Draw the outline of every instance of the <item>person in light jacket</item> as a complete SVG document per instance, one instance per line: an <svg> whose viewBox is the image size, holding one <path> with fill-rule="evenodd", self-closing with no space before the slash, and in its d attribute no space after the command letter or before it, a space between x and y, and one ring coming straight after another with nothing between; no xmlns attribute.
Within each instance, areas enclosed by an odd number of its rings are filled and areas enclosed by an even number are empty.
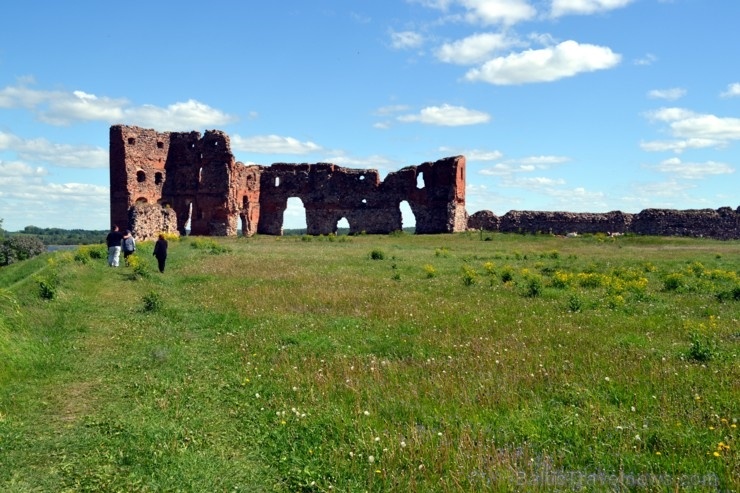
<svg viewBox="0 0 740 493"><path fill-rule="evenodd" d="M126 230L126 232L123 237L123 245L122 250L123 248L124 259L127 266L128 264L128 257L133 254L136 250L136 245L135 240L130 230Z"/></svg>
<svg viewBox="0 0 740 493"><path fill-rule="evenodd" d="M168 243L163 234L159 234L158 239L155 244L154 249L153 256L157 257L159 272L164 273L165 268L165 264L167 256Z"/></svg>

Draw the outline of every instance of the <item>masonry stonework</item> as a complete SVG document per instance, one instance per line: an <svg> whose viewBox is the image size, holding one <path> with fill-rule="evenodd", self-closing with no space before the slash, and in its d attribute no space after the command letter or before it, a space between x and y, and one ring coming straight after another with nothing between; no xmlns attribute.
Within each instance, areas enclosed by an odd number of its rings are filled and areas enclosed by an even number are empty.
<svg viewBox="0 0 740 493"><path fill-rule="evenodd" d="M466 230L468 217L465 208L465 157L457 156L407 167L390 174L382 182L377 170L344 168L331 163L301 164L246 165L235 160L231 150L229 137L221 131L209 130L202 136L197 132L160 132L133 126L115 125L110 128L110 179L111 219L114 224L133 229L138 238L148 238L172 228L173 221L181 235L189 222L191 235L234 236L240 228L244 235L260 234L281 235L288 198L299 197L305 208L308 234L315 235L336 233L338 222L344 218L349 224L351 233L387 233L402 229L401 202L406 201L414 214L417 234L452 233ZM153 212L151 206L167 210L166 215Z"/></svg>
<svg viewBox="0 0 740 493"><path fill-rule="evenodd" d="M740 207L733 211L730 207L723 207L716 210L709 209L689 210L659 209L646 209L636 214L625 213L618 211L603 213L580 213L529 211L510 211L502 216L497 216L490 211L484 210L471 215L468 222L469 228L505 232L564 235L570 233L630 233L643 235L708 237L725 240L740 239Z"/></svg>
<svg viewBox="0 0 740 493"><path fill-rule="evenodd" d="M701 236L722 239L740 239L740 207L695 210L646 209L636 215L617 211L605 213L583 213L528 211L511 211L499 217L489 211L480 211L468 217L465 207L466 160L462 155L400 169L381 180L377 170L344 168L331 163L301 164L246 165L234 159L228 135L221 131L163 132L131 126L115 125L110 128L110 191L112 223L132 230L138 239L154 238L159 232L178 232L183 235L189 223L191 235L234 236L240 229L247 236L255 234L281 235L288 199L296 197L302 201L305 209L308 235L336 234L338 222L346 218L352 234L363 232L381 234L403 229L400 203L407 202L415 217L417 234L451 233L474 229L506 232L563 234L572 233L627 233L670 236Z"/></svg>

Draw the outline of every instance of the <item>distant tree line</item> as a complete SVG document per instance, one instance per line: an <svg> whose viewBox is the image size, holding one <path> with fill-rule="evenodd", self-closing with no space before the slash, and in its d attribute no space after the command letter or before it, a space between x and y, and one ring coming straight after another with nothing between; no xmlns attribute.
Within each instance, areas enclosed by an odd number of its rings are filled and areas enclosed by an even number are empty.
<svg viewBox="0 0 740 493"><path fill-rule="evenodd" d="M9 232L2 229L3 218L0 218L0 266L4 266L31 258L45 252L49 245L79 245L100 243L106 236L108 230L87 230L77 229L67 230L59 228L40 228L33 226L27 226L22 231L14 232Z"/></svg>
<svg viewBox="0 0 740 493"><path fill-rule="evenodd" d="M6 237L34 236L41 240L44 245L80 245L101 243L106 237L108 230L90 230L76 229L48 228L42 228L34 226L26 226L24 229L17 232L5 232Z"/></svg>

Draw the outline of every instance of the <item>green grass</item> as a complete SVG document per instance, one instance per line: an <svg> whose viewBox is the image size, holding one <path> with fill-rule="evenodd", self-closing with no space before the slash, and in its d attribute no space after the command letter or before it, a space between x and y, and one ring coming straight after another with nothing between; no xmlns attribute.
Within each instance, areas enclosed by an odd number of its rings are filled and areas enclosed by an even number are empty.
<svg viewBox="0 0 740 493"><path fill-rule="evenodd" d="M740 418L740 299L740 243L701 239L587 236L576 238L490 234L485 242L473 233L436 236L406 235L302 238L190 239L170 242L166 273L158 273L150 244L142 244L132 267L108 268L104 258L83 260L76 252L61 252L0 269L0 491L554 491L734 491L740 489L737 422ZM40 293L39 280L54 279L54 297Z"/></svg>

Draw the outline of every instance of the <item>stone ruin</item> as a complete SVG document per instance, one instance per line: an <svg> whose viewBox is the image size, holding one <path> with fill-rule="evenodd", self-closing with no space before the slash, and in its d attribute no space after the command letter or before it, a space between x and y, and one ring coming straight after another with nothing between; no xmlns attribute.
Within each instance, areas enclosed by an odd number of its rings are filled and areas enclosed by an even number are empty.
<svg viewBox="0 0 740 493"><path fill-rule="evenodd" d="M187 223L192 235L235 236L239 228L246 237L255 234L282 235L283 219L289 197L302 199L306 214L307 234L315 235L336 233L339 221L345 218L349 224L350 233L386 234L403 228L400 203L406 200L416 219L416 234L461 232L467 230L467 214L465 208L465 157L459 156L407 167L388 174L382 182L377 170L344 168L331 163L295 164L278 163L268 166L237 162L231 150L229 137L223 132L211 129L202 135L198 132L163 132L126 125L115 125L110 128L110 191L112 223L133 231L139 240L151 239L161 232L185 234Z"/></svg>
<svg viewBox="0 0 740 493"><path fill-rule="evenodd" d="M416 234L453 233L471 229L492 231L565 235L571 233L631 233L647 235L708 237L722 239L740 239L740 207L696 210L648 209L635 214L616 211L605 213L583 213L528 211L511 211L499 217L490 211L480 211L468 217L465 208L465 157L457 156L407 167L389 174L381 182L378 170L344 168L331 163L301 164L278 163L267 166L237 162L231 151L229 137L222 131L163 132L131 126L115 125L110 128L110 191L112 223L132 230L139 240L151 239L161 232L185 234L187 223L193 235L234 236L240 229L246 237L254 234L281 235L288 198L301 198L305 209L308 235L336 234L339 221L346 218L351 233L385 234L403 229L400 203L406 200L416 218Z"/></svg>
<svg viewBox="0 0 740 493"><path fill-rule="evenodd" d="M733 239L740 239L740 207L733 211L730 207L723 207L716 210L709 209L689 210L657 209L646 209L636 214L625 213L618 211L603 213L581 213L526 211L511 211L499 217L487 210L477 212L468 218L468 228L490 231L565 235L571 233L632 233L641 235L706 237L726 240Z"/></svg>

